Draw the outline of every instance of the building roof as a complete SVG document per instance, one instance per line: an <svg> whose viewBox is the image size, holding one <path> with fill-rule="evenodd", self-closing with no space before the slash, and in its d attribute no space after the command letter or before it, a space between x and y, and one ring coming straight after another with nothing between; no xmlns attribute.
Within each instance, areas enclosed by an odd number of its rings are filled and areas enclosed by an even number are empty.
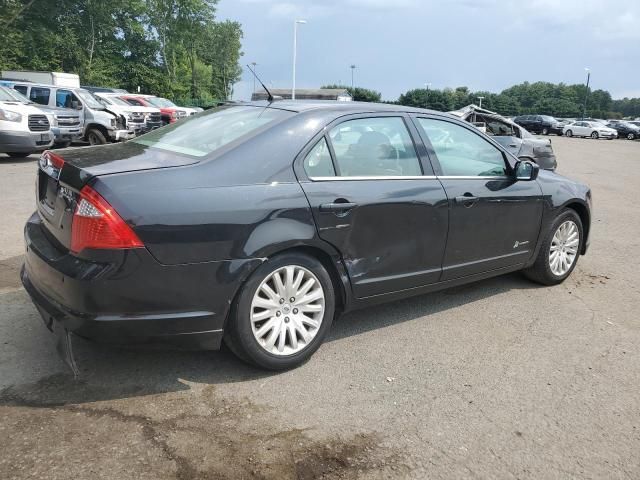
<svg viewBox="0 0 640 480"><path fill-rule="evenodd" d="M336 100L341 97L345 97L352 98L347 89L342 88L326 89L300 89L296 88L296 99L330 100ZM270 92L275 97L280 97L283 99L291 99L291 89L270 88ZM252 93L252 100L262 100L267 99L267 93L263 90Z"/></svg>

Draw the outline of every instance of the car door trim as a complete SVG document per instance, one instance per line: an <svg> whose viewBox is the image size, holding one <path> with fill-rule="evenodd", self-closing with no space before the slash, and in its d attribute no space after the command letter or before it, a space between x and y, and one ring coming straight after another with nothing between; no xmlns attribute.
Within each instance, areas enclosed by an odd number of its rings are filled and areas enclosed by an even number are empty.
<svg viewBox="0 0 640 480"><path fill-rule="evenodd" d="M434 180L439 177L433 176L428 176L423 176L349 176L321 177L308 177L311 181L315 182L338 181L356 181L379 180L418 180L429 179Z"/></svg>

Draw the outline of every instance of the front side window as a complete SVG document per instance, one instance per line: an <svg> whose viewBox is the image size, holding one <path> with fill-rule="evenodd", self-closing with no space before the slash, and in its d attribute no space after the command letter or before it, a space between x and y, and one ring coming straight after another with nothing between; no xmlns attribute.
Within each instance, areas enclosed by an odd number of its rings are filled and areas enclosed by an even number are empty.
<svg viewBox="0 0 640 480"><path fill-rule="evenodd" d="M56 107L72 108L72 101L77 100L72 92L68 90L58 90L56 93Z"/></svg>
<svg viewBox="0 0 640 480"><path fill-rule="evenodd" d="M420 164L408 130L402 118L398 117L376 117L350 120L344 122L332 129L329 134L335 154L337 166L340 176L418 176L422 175Z"/></svg>
<svg viewBox="0 0 640 480"><path fill-rule="evenodd" d="M32 87L30 94L30 100L36 103L43 105L48 105L49 101L50 93L50 89L46 88L36 87Z"/></svg>
<svg viewBox="0 0 640 480"><path fill-rule="evenodd" d="M27 86L19 85L15 85L13 88L17 91L26 96L27 94L28 89Z"/></svg>
<svg viewBox="0 0 640 480"><path fill-rule="evenodd" d="M505 160L501 151L478 134L461 126L447 121L423 118L419 118L418 122L434 149L444 176L503 176L507 174Z"/></svg>
<svg viewBox="0 0 640 480"><path fill-rule="evenodd" d="M319 177L331 177L335 176L335 173L328 145L324 136L322 137L307 155L304 161L304 167L305 171L310 178Z"/></svg>
<svg viewBox="0 0 640 480"><path fill-rule="evenodd" d="M130 140L132 142L167 151L201 157L212 153L228 144L261 128L295 115L291 112L277 109L245 106L235 106L210 110L205 113L153 131L140 137Z"/></svg>

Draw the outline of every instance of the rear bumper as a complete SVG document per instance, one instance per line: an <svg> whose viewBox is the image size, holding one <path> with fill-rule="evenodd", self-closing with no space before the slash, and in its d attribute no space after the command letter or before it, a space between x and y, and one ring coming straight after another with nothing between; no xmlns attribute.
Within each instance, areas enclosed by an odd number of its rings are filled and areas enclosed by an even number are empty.
<svg viewBox="0 0 640 480"><path fill-rule="evenodd" d="M51 132L21 132L5 131L0 133L0 152L7 152L28 153L41 151L46 149L52 145L54 138Z"/></svg>
<svg viewBox="0 0 640 480"><path fill-rule="evenodd" d="M253 260L213 262L172 266L161 265L144 248L102 253L102 261L83 259L60 250L47 238L40 217L34 213L25 226L26 253L21 275L22 283L40 312L47 327L53 329L53 322L59 322L68 330L79 336L102 343L125 344L153 343L188 349L214 350L220 347L226 317L239 285L260 261Z"/></svg>

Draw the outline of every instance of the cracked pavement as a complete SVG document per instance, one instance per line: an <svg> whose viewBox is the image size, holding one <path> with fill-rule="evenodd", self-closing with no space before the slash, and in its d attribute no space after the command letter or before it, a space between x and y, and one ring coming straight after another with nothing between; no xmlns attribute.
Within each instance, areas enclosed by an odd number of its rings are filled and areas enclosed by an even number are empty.
<svg viewBox="0 0 640 480"><path fill-rule="evenodd" d="M53 336L46 329L19 282L23 223L34 208L33 186L37 157L19 161L0 155L0 197L3 207L0 241L0 479L44 478L55 479L147 478L151 479L474 478L640 478L640 293L636 250L640 245L640 212L630 202L640 184L640 142L551 137L559 162L559 172L591 184L594 198L593 236L590 250L564 285L543 289L514 274L349 314L336 322L327 342L305 366L275 375L245 366L227 352L181 352L111 348L82 341L74 342L81 374L76 382L56 354Z"/></svg>

